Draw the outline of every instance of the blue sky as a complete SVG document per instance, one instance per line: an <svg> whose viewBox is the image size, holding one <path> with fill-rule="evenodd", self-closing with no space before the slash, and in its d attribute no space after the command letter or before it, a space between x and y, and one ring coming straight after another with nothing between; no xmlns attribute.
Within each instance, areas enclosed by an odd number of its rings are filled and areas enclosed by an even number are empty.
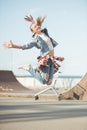
<svg viewBox="0 0 87 130"><path fill-rule="evenodd" d="M35 1L31 0L0 0L0 62L1 60L0 66L0 70L12 70L16 74L24 74L28 73L17 69L18 66L22 64L31 64L36 67L37 62L36 58L39 54L39 50L35 49L35 48L24 51L23 50L5 49L2 45L4 41L8 41L7 42L11 39L16 44L25 44L31 40L32 33L30 32L29 27L30 23L29 23L24 20L24 16L32 14L31 15L36 19L38 15L42 16L46 15L46 18L43 24L43 28L46 27L48 28L50 36L54 38L59 44L55 49L55 55L60 56L64 56L65 60L61 65L60 71L62 72L62 75L84 75L87 71L87 19L87 0L49 0L43 1L39 0Z"/></svg>

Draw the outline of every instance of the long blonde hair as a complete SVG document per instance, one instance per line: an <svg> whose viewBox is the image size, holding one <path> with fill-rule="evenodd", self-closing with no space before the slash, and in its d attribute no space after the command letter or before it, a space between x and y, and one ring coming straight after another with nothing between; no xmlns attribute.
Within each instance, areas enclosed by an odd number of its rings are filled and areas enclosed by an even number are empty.
<svg viewBox="0 0 87 130"><path fill-rule="evenodd" d="M46 17L46 16L41 17L43 16L38 16L36 20L37 25L40 26L41 26L44 21Z"/></svg>

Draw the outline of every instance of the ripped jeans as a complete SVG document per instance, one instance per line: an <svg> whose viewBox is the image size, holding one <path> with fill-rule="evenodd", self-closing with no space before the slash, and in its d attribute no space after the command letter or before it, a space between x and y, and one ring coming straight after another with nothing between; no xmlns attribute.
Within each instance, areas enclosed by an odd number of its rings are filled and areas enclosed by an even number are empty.
<svg viewBox="0 0 87 130"><path fill-rule="evenodd" d="M34 78L38 80L43 84L47 84L49 81L50 80L54 79L53 78L54 70L54 65L51 59L49 58L47 62L47 65L49 66L42 66L41 70L42 69L41 73L38 69L34 69L31 65L28 71L29 73L30 71L30 73ZM48 75L49 76L47 81L46 77Z"/></svg>

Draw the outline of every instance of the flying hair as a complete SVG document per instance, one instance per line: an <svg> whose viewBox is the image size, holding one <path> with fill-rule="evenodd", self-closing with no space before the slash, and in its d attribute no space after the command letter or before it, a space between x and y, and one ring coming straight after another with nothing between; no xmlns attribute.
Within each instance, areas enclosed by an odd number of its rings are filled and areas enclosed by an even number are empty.
<svg viewBox="0 0 87 130"><path fill-rule="evenodd" d="M36 21L38 26L41 26L44 21L46 17L47 16L41 17L43 16L38 16L40 17L37 17Z"/></svg>
<svg viewBox="0 0 87 130"><path fill-rule="evenodd" d="M31 15L29 16L25 16L24 20L25 19L27 21L32 23L32 24L36 22L39 27L40 26L41 26L44 21L46 17L47 16L41 17L43 16L38 16L36 20L37 21L35 21Z"/></svg>

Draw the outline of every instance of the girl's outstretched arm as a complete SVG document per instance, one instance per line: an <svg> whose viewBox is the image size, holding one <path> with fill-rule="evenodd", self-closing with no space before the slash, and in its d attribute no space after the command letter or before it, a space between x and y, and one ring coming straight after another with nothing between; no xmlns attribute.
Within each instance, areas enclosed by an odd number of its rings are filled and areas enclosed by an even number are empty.
<svg viewBox="0 0 87 130"><path fill-rule="evenodd" d="M17 45L13 44L13 41L12 43L11 39L9 43L5 42L4 43L3 45L5 46L3 47L10 48L22 49L22 45Z"/></svg>

